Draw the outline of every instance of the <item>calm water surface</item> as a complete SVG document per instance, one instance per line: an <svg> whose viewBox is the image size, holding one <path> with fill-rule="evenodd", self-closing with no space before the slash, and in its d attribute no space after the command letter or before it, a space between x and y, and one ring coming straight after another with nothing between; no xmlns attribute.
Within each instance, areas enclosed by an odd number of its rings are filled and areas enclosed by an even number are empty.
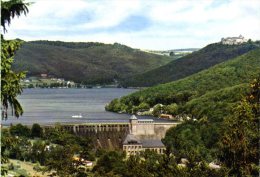
<svg viewBox="0 0 260 177"><path fill-rule="evenodd" d="M92 89L25 89L22 94L19 98L19 100L23 107L24 111L23 116L18 119L10 115L7 121L2 120L2 124L7 125L18 123L27 124L39 123L40 124L53 124L57 122L63 123L74 122L88 122L97 121L101 122L103 121L107 122L116 120L119 121L128 121L129 115L106 112L104 107L108 103L114 98L118 98L138 90L133 89L108 88L104 88L96 89ZM82 113L82 118L72 118L72 115L78 115Z"/></svg>

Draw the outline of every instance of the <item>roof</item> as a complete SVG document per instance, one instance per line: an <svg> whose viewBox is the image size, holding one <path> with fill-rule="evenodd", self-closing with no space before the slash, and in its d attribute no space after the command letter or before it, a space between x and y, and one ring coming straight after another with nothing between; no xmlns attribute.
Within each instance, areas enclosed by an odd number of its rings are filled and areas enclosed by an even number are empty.
<svg viewBox="0 0 260 177"><path fill-rule="evenodd" d="M130 118L130 119L134 120L132 119L137 120L137 117L134 115L133 114Z"/></svg>
<svg viewBox="0 0 260 177"><path fill-rule="evenodd" d="M141 144L140 140L136 138L133 134L128 134L125 139L123 143L124 145L129 144Z"/></svg>
<svg viewBox="0 0 260 177"><path fill-rule="evenodd" d="M153 122L155 120L151 119L138 119L138 121L147 122Z"/></svg>
<svg viewBox="0 0 260 177"><path fill-rule="evenodd" d="M241 36L237 37L229 37L223 39L225 40L230 40L243 39L245 37L239 37Z"/></svg>
<svg viewBox="0 0 260 177"><path fill-rule="evenodd" d="M161 140L143 140L141 141L143 148L155 148L162 147L160 148L165 147Z"/></svg>

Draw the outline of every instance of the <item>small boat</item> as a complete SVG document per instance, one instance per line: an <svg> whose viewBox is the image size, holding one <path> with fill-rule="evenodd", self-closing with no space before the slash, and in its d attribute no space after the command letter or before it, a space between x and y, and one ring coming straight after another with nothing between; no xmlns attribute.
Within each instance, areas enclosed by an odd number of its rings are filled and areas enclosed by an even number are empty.
<svg viewBox="0 0 260 177"><path fill-rule="evenodd" d="M79 115L72 115L72 118L82 118L81 112Z"/></svg>

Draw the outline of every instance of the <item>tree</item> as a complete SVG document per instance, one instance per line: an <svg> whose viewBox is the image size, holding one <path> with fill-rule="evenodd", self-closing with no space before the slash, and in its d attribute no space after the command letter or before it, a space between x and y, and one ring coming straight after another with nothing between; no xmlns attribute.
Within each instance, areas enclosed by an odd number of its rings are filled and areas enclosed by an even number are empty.
<svg viewBox="0 0 260 177"><path fill-rule="evenodd" d="M31 133L29 128L26 126L21 125L23 124L19 124L11 126L9 132L10 130L10 134L14 136L18 136L29 137Z"/></svg>
<svg viewBox="0 0 260 177"><path fill-rule="evenodd" d="M42 137L43 135L43 130L40 126L39 124L33 124L32 128L31 129L31 136L34 137Z"/></svg>
<svg viewBox="0 0 260 177"><path fill-rule="evenodd" d="M8 161L8 151L12 148L17 144L17 139L15 137L11 136L9 131L6 129L1 129L1 164L7 163ZM5 166L1 166L1 174L3 177L6 173L7 175L8 170Z"/></svg>
<svg viewBox="0 0 260 177"><path fill-rule="evenodd" d="M169 54L169 56L174 56L175 54L175 53L171 51Z"/></svg>
<svg viewBox="0 0 260 177"><path fill-rule="evenodd" d="M25 73L24 72L16 73L15 72L11 70L11 68L13 61L13 57L15 52L19 47L21 43L22 42L14 40L10 41L7 41L3 39L2 38L1 51L1 93L2 113L2 118L8 119L7 118L7 110L10 104L12 112L16 117L18 117L23 114L23 110L22 107L17 99L17 95L21 94L22 92L22 88L20 84L20 80L25 77Z"/></svg>
<svg viewBox="0 0 260 177"><path fill-rule="evenodd" d="M47 144L44 141L38 140L34 142L32 146L30 154L30 158L33 163L38 162L42 165L44 165L44 163L45 163L47 154L46 149Z"/></svg>
<svg viewBox="0 0 260 177"><path fill-rule="evenodd" d="M71 176L76 174L79 172L78 169L79 165L78 161L74 160L73 157L76 152L78 152L78 146L76 145L71 145L61 146L57 145L57 146L51 149L47 156L45 164L46 168L45 171L50 171L54 170L56 171L58 176Z"/></svg>
<svg viewBox="0 0 260 177"><path fill-rule="evenodd" d="M224 165L230 169L229 174L231 176L257 176L259 172L259 143L260 136L259 127L259 120L260 105L259 107L260 99L260 76L259 78L254 80L254 81L251 85L251 93L245 98L235 107L233 111L233 115L226 118L224 125L225 128L224 133L220 141L220 158Z"/></svg>
<svg viewBox="0 0 260 177"><path fill-rule="evenodd" d="M178 105L175 103L171 103L173 104L167 105L165 109L168 114L176 115L178 112Z"/></svg>
<svg viewBox="0 0 260 177"><path fill-rule="evenodd" d="M11 0L9 1L1 1L1 25L3 28L4 32L7 32L6 25L10 25L11 23L11 19L15 17L16 16L18 17L23 14L25 15L29 12L28 7L31 4L29 3L24 3L23 0Z"/></svg>
<svg viewBox="0 0 260 177"><path fill-rule="evenodd" d="M10 106L13 114L18 117L23 114L23 110L18 100L17 99L17 95L21 94L22 88L20 84L20 80L25 77L25 72L16 73L10 69L13 62L13 57L16 51L20 46L22 42L19 40L5 40L1 34L1 95L2 113L2 117L7 119L7 110L10 104ZM1 25L3 28L4 32L7 32L6 25L10 25L11 21L15 16L19 17L20 15L28 13L28 7L29 3L24 3L23 0L12 0L10 1L1 1Z"/></svg>
<svg viewBox="0 0 260 177"><path fill-rule="evenodd" d="M97 162L96 166L93 169L94 172L103 173L103 172L106 173L113 172L117 174L118 173L122 173L125 169L125 164L124 162L125 154L124 154L120 152L112 151L107 153L106 153L102 156L101 156Z"/></svg>

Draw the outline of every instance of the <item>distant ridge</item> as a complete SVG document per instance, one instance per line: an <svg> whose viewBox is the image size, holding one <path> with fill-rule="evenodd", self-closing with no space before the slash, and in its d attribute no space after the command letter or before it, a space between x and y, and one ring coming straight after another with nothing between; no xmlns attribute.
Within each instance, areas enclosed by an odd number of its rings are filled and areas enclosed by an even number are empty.
<svg viewBox="0 0 260 177"><path fill-rule="evenodd" d="M155 69L142 74L138 74L122 82L122 85L126 87L132 86L135 87L144 87L151 86L162 83L166 83L172 81L178 80L208 68L217 64L228 60L243 54L254 49L259 48L260 42L249 42L238 45L225 45L218 43L211 44L201 49L183 57L176 60L172 61L166 65L159 67Z"/></svg>
<svg viewBox="0 0 260 177"><path fill-rule="evenodd" d="M173 59L170 57L157 55L141 51L138 49L134 49L118 43L110 44L106 44L95 42L73 42L51 41L32 41L28 42L24 42L21 48L17 53L15 57L14 70L20 71L24 70L28 71L27 76L38 76L43 73L45 73L54 77L63 78L80 83L89 84L108 84L113 83L117 80L120 80L131 76L135 74L139 74L164 65Z"/></svg>

